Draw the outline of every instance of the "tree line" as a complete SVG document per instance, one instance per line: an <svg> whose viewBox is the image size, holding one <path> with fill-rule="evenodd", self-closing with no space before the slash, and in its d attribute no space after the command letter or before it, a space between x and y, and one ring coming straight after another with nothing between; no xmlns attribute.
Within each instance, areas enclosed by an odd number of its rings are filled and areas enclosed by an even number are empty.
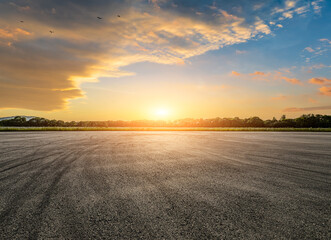
<svg viewBox="0 0 331 240"><path fill-rule="evenodd" d="M31 127L259 127L282 128L331 128L331 115L307 114L300 117L292 119L288 118L284 115L279 119L274 118L270 120L263 120L258 117L253 117L242 119L237 117L233 118L224 118L196 119L188 118L171 121L155 120L145 120L125 121L121 120L103 121L73 121L67 122L60 120L52 120L36 117L28 120L24 117L18 116L14 118L0 121L0 126Z"/></svg>

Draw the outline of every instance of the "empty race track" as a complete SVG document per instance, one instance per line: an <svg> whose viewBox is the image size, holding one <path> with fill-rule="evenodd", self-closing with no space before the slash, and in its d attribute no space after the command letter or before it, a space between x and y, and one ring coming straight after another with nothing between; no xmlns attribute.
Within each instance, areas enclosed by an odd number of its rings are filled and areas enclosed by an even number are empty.
<svg viewBox="0 0 331 240"><path fill-rule="evenodd" d="M1 132L0 137L0 239L89 239L94 238L119 239L330 239L331 159L331 133L259 132Z"/></svg>

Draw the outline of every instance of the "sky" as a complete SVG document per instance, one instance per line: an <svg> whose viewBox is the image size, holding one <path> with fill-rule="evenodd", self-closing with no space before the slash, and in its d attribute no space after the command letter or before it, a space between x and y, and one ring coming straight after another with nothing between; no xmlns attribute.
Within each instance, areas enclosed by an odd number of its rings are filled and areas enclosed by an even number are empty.
<svg viewBox="0 0 331 240"><path fill-rule="evenodd" d="M186 118L238 117L243 118L258 116L263 119L278 118L284 114L288 117L297 117L303 114L331 114L331 0L221 0L217 1L177 0L120 0L116 1L96 0L0 0L0 117L19 115L34 116L70 121L89 120L124 120L157 119L170 120Z"/></svg>

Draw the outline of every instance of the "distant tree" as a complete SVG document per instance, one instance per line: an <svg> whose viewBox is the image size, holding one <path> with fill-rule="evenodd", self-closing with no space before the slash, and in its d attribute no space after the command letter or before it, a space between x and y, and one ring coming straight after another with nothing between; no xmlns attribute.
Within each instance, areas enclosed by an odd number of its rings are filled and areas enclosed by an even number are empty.
<svg viewBox="0 0 331 240"><path fill-rule="evenodd" d="M317 128L331 128L331 115L322 115L306 114L294 119L287 119L285 115L282 116L279 121L275 118L264 121L258 117L253 117L245 119L241 119L237 117L233 118L224 118L196 119L189 118L170 121L157 120L157 121L148 120L130 121L123 121L119 120L115 121L81 121L77 122L73 121L69 122L65 122L61 120L50 120L43 118L36 117L27 121L25 117L18 116L11 119L0 121L0 126L23 126L44 127L48 126L67 127L277 127L293 127L310 128L308 127Z"/></svg>
<svg viewBox="0 0 331 240"><path fill-rule="evenodd" d="M246 124L247 122L248 127L264 127L265 125L264 126L264 121L258 117L252 117L248 119L247 118Z"/></svg>

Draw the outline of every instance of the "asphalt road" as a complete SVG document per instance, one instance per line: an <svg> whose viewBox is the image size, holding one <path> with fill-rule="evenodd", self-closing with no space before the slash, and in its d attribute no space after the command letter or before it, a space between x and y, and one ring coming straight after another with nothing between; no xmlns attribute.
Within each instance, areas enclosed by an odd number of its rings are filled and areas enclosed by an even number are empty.
<svg viewBox="0 0 331 240"><path fill-rule="evenodd" d="M259 132L6 132L1 132L0 137L0 239L140 239L331 239L331 177L331 133Z"/></svg>

